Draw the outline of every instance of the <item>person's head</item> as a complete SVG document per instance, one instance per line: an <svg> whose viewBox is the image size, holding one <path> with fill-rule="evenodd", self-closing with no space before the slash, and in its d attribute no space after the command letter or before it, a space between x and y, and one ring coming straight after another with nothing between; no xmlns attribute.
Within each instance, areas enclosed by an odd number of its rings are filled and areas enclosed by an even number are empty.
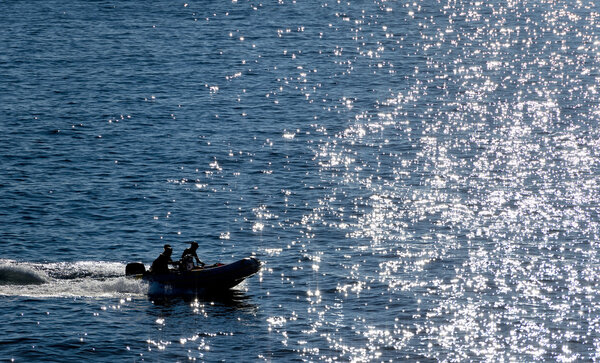
<svg viewBox="0 0 600 363"><path fill-rule="evenodd" d="M164 246L164 250L163 254L164 253L167 255L171 255L172 253L172 248L169 244L165 244Z"/></svg>
<svg viewBox="0 0 600 363"><path fill-rule="evenodd" d="M193 241L192 243L191 241L191 248L194 250L196 250L198 247L199 246L197 242Z"/></svg>

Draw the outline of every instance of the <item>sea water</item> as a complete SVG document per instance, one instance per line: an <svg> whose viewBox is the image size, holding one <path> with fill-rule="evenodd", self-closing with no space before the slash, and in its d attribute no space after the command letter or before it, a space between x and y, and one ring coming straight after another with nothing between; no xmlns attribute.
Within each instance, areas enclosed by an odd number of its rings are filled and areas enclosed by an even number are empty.
<svg viewBox="0 0 600 363"><path fill-rule="evenodd" d="M600 161L600 7L596 1L468 1L464 0L358 1L241 0L225 1L46 1L0 1L0 309L1 313L0 360L80 362L271 361L598 361L600 350L599 237ZM125 264L136 260L148 266L168 242L178 254L194 240L205 263L230 262L252 255L264 262L261 271L224 296L149 295L149 285L124 277Z"/></svg>

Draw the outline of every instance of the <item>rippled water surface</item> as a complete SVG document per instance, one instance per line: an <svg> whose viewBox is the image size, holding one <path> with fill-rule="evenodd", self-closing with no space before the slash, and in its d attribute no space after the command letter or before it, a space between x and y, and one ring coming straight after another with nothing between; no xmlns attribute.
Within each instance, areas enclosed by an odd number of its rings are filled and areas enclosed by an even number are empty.
<svg viewBox="0 0 600 363"><path fill-rule="evenodd" d="M4 330L0 338L0 360L81 362L130 361L497 361L594 361L600 358L599 230L600 134L600 4L594 1L290 1L48 1L0 1L0 243L0 301ZM224 296L149 296L146 284L123 277L126 262L142 261L148 266L168 242L178 255L193 240L200 242L200 257L207 262L229 262L253 255L265 263L261 272Z"/></svg>

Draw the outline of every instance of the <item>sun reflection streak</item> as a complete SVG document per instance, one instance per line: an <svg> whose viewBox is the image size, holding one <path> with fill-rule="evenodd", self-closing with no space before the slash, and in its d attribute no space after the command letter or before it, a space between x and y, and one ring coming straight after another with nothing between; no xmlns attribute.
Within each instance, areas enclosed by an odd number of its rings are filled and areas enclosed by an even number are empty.
<svg viewBox="0 0 600 363"><path fill-rule="evenodd" d="M296 349L308 360L346 359L355 361L386 360L386 352L394 351L394 357L441 360L573 360L600 346L598 317L581 306L599 306L594 297L596 278L590 262L595 261L598 235L598 133L595 127L599 118L594 73L598 68L598 41L594 32L599 16L588 3L557 1L501 3L444 1L432 8L419 1L400 6L377 2L383 15L392 10L396 18L414 22L414 34L402 34L389 18L356 10L351 4L336 3L330 30L351 32L356 50L337 44L327 51L339 71L330 79L341 84L362 66L376 74L386 69L385 88L374 89L372 98L345 88L323 92L300 86L312 77L306 66L294 69L294 75L280 81L287 87L295 78L300 98L322 101L322 109L340 123L313 122L309 142L320 183L305 186L320 196L297 223L303 236L291 245L302 249L292 271L310 271L311 279L306 285L307 325ZM333 307L351 300L362 307L344 315ZM295 142L305 136L299 131L283 131L285 142ZM276 328L287 316L273 315L269 324ZM320 338L326 340L330 352L314 341ZM282 26L276 36L284 38L290 33ZM286 50L284 56L301 54Z"/></svg>

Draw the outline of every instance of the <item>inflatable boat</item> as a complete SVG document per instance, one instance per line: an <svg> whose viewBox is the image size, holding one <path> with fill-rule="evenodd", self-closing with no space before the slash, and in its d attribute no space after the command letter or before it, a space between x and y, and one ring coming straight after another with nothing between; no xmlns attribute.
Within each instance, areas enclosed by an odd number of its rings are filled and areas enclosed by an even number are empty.
<svg viewBox="0 0 600 363"><path fill-rule="evenodd" d="M141 263L129 263L126 267L126 275L135 278L139 278L150 283L156 283L176 289L213 291L221 291L229 289L237 285L260 270L261 264L259 260L253 257L249 257L229 264L217 264L209 266L197 267L187 271L172 270L168 273L155 274L145 270L145 266Z"/></svg>

